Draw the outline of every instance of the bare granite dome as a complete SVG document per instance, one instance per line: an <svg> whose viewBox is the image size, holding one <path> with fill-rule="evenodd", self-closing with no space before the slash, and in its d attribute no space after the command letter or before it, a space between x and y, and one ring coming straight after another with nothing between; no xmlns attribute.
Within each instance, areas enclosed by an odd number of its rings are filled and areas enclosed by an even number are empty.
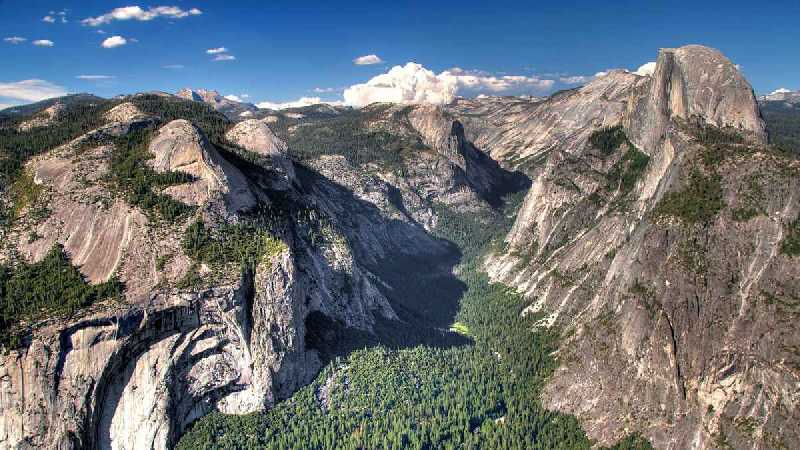
<svg viewBox="0 0 800 450"><path fill-rule="evenodd" d="M292 181L295 177L293 165L287 154L287 145L273 133L264 121L255 119L249 119L238 123L226 133L226 137L232 142L251 152L268 157L274 168L278 169L284 173L288 180Z"/></svg>
<svg viewBox="0 0 800 450"><path fill-rule="evenodd" d="M255 205L255 198L250 190L246 179L240 171L220 156L216 149L208 141L202 132L188 120L175 120L162 127L151 143L149 148L155 157L150 163L157 172L180 171L197 177L194 182L168 187L165 191L177 199L193 205L202 205L223 198L225 203L233 211L242 211Z"/></svg>

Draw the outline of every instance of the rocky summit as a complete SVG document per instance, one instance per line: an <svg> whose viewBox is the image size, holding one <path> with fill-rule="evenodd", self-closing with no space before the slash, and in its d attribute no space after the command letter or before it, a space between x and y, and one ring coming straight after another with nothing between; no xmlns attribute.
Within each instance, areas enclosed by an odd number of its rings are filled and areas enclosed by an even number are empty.
<svg viewBox="0 0 800 450"><path fill-rule="evenodd" d="M800 447L800 146L796 94L781 93L757 99L741 71L716 49L695 45L659 50L652 74L612 70L579 87L544 97L460 97L443 105L375 103L359 108L321 105L271 110L225 98L213 91L184 89L176 94L146 93L118 97L70 96L0 114L1 215L0 240L0 449L335 448L534 448L787 449Z"/></svg>

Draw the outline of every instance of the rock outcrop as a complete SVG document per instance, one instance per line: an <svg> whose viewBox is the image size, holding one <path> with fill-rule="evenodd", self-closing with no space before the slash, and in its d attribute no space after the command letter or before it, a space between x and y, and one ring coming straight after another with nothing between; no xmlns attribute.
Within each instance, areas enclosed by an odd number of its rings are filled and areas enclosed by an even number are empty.
<svg viewBox="0 0 800 450"><path fill-rule="evenodd" d="M800 442L795 426L798 416L799 355L789 349L796 348L800 333L789 317L799 294L800 264L780 249L789 223L797 218L800 207L796 194L798 162L765 147L766 136L752 89L729 60L715 50L697 46L661 50L653 76L616 73L538 104L533 111L541 117L558 104L573 106L551 119L550 130L580 130L542 147L548 149L506 243L506 250L492 256L485 265L494 279L514 286L532 300L527 314L543 314L540 326L558 326L566 337L558 353L561 365L543 392L546 406L576 415L591 437L610 444L631 431L641 431L659 448L791 448ZM588 137L603 126L621 125L626 137L609 148L597 148ZM587 93L606 89L600 115L594 114L598 99L583 99ZM502 141L493 154L506 152Z"/></svg>
<svg viewBox="0 0 800 450"><path fill-rule="evenodd" d="M557 93L546 99L491 99L459 100L446 108L465 125L467 138L505 166L534 174L546 160L550 151L559 148L570 148L580 146L594 130L600 127L616 124L627 106L630 93L637 87L647 83L648 78L619 70L614 70L582 87Z"/></svg>
<svg viewBox="0 0 800 450"><path fill-rule="evenodd" d="M145 117L147 116L139 110L135 105L129 102L124 102L112 108L104 114L104 116L108 122L132 122Z"/></svg>
<svg viewBox="0 0 800 450"><path fill-rule="evenodd" d="M294 167L287 153L287 145L273 133L264 121L253 119L249 119L238 123L226 133L226 137L232 142L249 151L266 158L271 169L275 170L282 174L285 178L287 188L295 179Z"/></svg>
<svg viewBox="0 0 800 450"><path fill-rule="evenodd" d="M60 119L63 114L64 106L62 103L56 103L51 106L46 108L32 117L32 118L20 124L18 128L19 132L25 132L35 128L39 128L47 126Z"/></svg>
<svg viewBox="0 0 800 450"><path fill-rule="evenodd" d="M8 235L11 249L30 261L38 261L55 242L60 243L90 282L99 283L115 275L127 286L121 301L102 302L69 317L55 317L37 322L21 347L0 355L0 446L6 448L169 448L192 421L213 410L239 414L260 410L289 395L314 377L324 361L337 353L336 340L351 334L376 337L382 328L413 337L422 329L435 338L445 335L420 321L411 298L381 269L385 261L415 261L425 273L422 288L449 276L457 259L452 248L427 235L414 221L389 219L379 208L352 196L335 183L305 169L296 186L269 184L294 172L281 144L263 124L244 124L229 136L250 151L284 159L283 166L236 166L224 158L198 127L183 119L159 127L150 143L151 167L160 172L180 171L193 175L193 180L164 190L172 197L197 206L197 214L209 225L254 221L282 242L277 252L251 266L230 265L213 269L193 262L181 246L182 235L195 217L169 224L152 219L107 188L106 177L114 148L98 138L124 134L146 122L114 122L29 161L25 169L41 187L51 214L40 220L25 210ZM186 286L181 280L196 269L201 281ZM455 306L457 292L448 300Z"/></svg>
<svg viewBox="0 0 800 450"><path fill-rule="evenodd" d="M528 178L508 170L522 170L534 180L504 245L484 262L492 279L513 286L531 301L524 314L537 314L540 326L562 330L558 369L543 390L544 405L576 415L590 436L605 445L639 430L659 448L792 448L800 445L796 424L800 418L800 332L797 324L800 266L785 246L800 219L800 162L766 146L767 137L751 87L731 62L714 49L692 46L661 50L652 76L614 70L582 87L541 98L478 98L441 106L375 104L356 111L319 105L242 121L251 108L210 91L181 91L177 96L206 103L236 120L210 141L191 117L166 122L135 107L138 95L116 100L99 128L27 161L24 170L39 189L48 214L35 214L28 204L4 236L0 261L38 261L58 242L91 284L117 278L125 284L124 298L96 303L72 315L45 318L30 324L22 345L0 356L0 448L169 448L191 422L213 410L239 414L265 409L309 382L327 360L358 346L385 341L398 345L451 342L455 337L441 330L451 324L463 287L451 273L461 256L451 244L430 236L440 207L475 212L494 207L503 195L528 185ZM158 173L184 172L192 179L157 190L195 209L173 222L156 219L109 185L115 138L153 128L146 166ZM183 243L189 229L201 222L216 240L246 228L271 238L269 253L219 264L197 259ZM309 140L334 134L357 143L356 152L304 147L301 159L286 142L302 144L303 132ZM181 102L166 93L146 101Z"/></svg>
<svg viewBox="0 0 800 450"><path fill-rule="evenodd" d="M198 128L187 120L175 120L161 128L150 144L149 150L155 156L150 165L158 172L179 171L196 177L193 182L167 188L166 192L177 199L191 205L207 205L216 201L224 201L226 207L234 212L241 212L253 207L256 201L243 174L227 161L223 159Z"/></svg>
<svg viewBox="0 0 800 450"><path fill-rule="evenodd" d="M221 95L216 91L203 89L194 89L186 88L177 92L175 96L188 100L196 101L206 103L216 110L224 114L232 120L238 120L247 118L252 116L259 110L256 106L252 104L229 99Z"/></svg>

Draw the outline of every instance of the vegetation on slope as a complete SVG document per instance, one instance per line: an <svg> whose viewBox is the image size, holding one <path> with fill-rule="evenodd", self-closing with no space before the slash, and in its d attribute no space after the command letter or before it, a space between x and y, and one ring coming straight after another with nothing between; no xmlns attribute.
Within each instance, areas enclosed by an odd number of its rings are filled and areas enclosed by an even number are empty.
<svg viewBox="0 0 800 450"><path fill-rule="evenodd" d="M622 195L626 195L633 190L637 182L643 174L649 162L650 157L636 148L636 147L629 143L628 150L624 153L619 161L612 166L608 174L608 178L609 188L614 189L618 188Z"/></svg>
<svg viewBox="0 0 800 450"><path fill-rule="evenodd" d="M0 117L0 182L0 186L8 186L19 173L22 165L29 157L37 155L62 144L100 126L103 121L102 114L113 106L113 102L94 99L90 101L80 101L67 105L56 121L46 127L35 127L23 132L18 127L24 122L31 119L30 115Z"/></svg>
<svg viewBox="0 0 800 450"><path fill-rule="evenodd" d="M800 256L800 217L799 217L784 227L785 231L784 237L781 242L781 252L789 256Z"/></svg>
<svg viewBox="0 0 800 450"><path fill-rule="evenodd" d="M589 138L590 145L599 150L605 155L609 155L611 154L624 143L629 142L622 125L618 125L611 127L604 127L592 133Z"/></svg>
<svg viewBox="0 0 800 450"><path fill-rule="evenodd" d="M80 136L102 124L103 120L102 115L115 104L110 101L90 97L68 102L56 121L44 127L36 127L23 131L18 127L24 122L31 119L32 115L0 115L0 194L5 193L17 180L21 175L24 162L33 157ZM0 205L0 226L8 226L15 217L13 209L19 210L18 206L12 205Z"/></svg>
<svg viewBox="0 0 800 450"><path fill-rule="evenodd" d="M654 211L657 216L671 216L682 220L687 223L708 223L714 220L717 215L726 205L723 198L721 183L721 178L717 173L705 174L695 168L690 174L688 184L684 189L667 193L657 205Z"/></svg>
<svg viewBox="0 0 800 450"><path fill-rule="evenodd" d="M81 97L64 103L64 108L58 119L46 126L21 131L18 126L38 113L0 116L0 193L6 192L22 175L22 166L29 158L43 153L102 126L105 121L102 115L118 104L121 100L106 100L93 97ZM146 165L146 160L152 156L146 150L153 128L147 127L113 139L99 137L91 142L92 145L113 144L115 148L112 158L111 177L114 184L129 203L140 207L152 217L172 221L191 212L193 208L159 193L164 187L191 181L190 175L176 173L158 174ZM203 130L212 144L223 150L234 151L240 150L225 139L225 133L232 124L225 116L203 103L151 94L133 96L129 99L140 111L160 118L158 125L177 119L190 120ZM10 205L0 205L0 226L9 225L15 216L14 210L19 210L18 197L12 196Z"/></svg>
<svg viewBox="0 0 800 450"><path fill-rule="evenodd" d="M238 263L242 266L253 266L270 257L281 253L287 249L286 244L274 237L263 228L252 223L224 224L212 233L199 219L188 227L182 241L182 246L185 253L197 262L204 263L214 266L220 266L232 263Z"/></svg>
<svg viewBox="0 0 800 450"><path fill-rule="evenodd" d="M147 165L147 160L154 156L147 150L153 131L150 127L132 131L113 140L114 149L112 155L110 167L110 177L115 188L120 192L129 204L140 207L144 211L152 218L162 218L168 222L172 222L193 212L195 208L160 192L165 187L193 181L193 177L183 172L170 172L158 173Z"/></svg>
<svg viewBox="0 0 800 450"><path fill-rule="evenodd" d="M722 180L719 167L729 158L735 155L748 153L752 150L738 131L731 128L720 128L697 119L686 124L686 129L698 145L697 152L693 157L699 161L688 175L688 182L683 189L667 193L655 207L654 212L655 217L674 217L687 224L707 224L713 221L727 205L723 197ZM735 220L744 220L753 212L736 210L733 214Z"/></svg>
<svg viewBox="0 0 800 450"><path fill-rule="evenodd" d="M116 279L97 285L90 285L77 268L72 265L62 246L57 243L40 262L32 263L20 261L12 267L0 266L0 344L7 347L19 346L19 329L22 322L62 314L70 314L101 299L120 296L124 286Z"/></svg>
<svg viewBox="0 0 800 450"><path fill-rule="evenodd" d="M650 162L650 157L635 146L628 138L622 126L618 125L611 127L605 127L595 131L589 136L589 142L592 147L600 151L601 157L605 158L610 157L618 151L622 153L619 158L609 169L606 175L605 189L612 195L617 196L613 203L614 207L624 209L630 199L628 194L630 194L644 174ZM596 191L587 199L593 204L598 205L606 201L605 197L600 191Z"/></svg>
<svg viewBox="0 0 800 450"><path fill-rule="evenodd" d="M206 449L293 448L316 449L395 448L489 448L588 449L591 445L574 417L545 410L538 399L541 388L558 363L550 356L556 347L557 336L554 332L534 329L536 317L520 314L527 302L503 285L491 284L480 268L480 258L510 224L514 216L501 212L483 217L459 213L440 205L437 232L462 247L464 259L459 269L460 278L468 287L454 326L468 331L475 344L448 348L417 347L393 351L380 347L357 351L345 358L338 358L322 371L313 383L267 412L240 416L229 416L213 413L197 421L179 443L178 449Z"/></svg>
<svg viewBox="0 0 800 450"><path fill-rule="evenodd" d="M770 102L761 102L760 109L769 135L770 143L774 145L783 151L800 157L800 104L791 104L784 102Z"/></svg>
<svg viewBox="0 0 800 450"><path fill-rule="evenodd" d="M183 119L191 121L203 131L212 145L226 149L236 147L226 139L225 133L233 123L222 114L205 103L153 94L140 94L129 99L139 110L146 114L161 118L161 123L167 123L174 120Z"/></svg>
<svg viewBox="0 0 800 450"><path fill-rule="evenodd" d="M424 144L417 138L374 128L369 125L373 121L378 120L388 106L378 105L364 110L344 111L334 117L308 122L302 121L278 122L275 127L276 133L287 142L290 154L296 159L301 161L315 159L322 155L342 155L354 166L361 166L374 163L390 170L399 170L404 166L405 152L425 150Z"/></svg>

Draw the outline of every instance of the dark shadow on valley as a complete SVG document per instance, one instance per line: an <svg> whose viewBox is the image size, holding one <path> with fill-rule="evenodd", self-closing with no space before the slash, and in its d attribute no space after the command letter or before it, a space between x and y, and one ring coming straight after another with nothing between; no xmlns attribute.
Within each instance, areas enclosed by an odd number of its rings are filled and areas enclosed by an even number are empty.
<svg viewBox="0 0 800 450"><path fill-rule="evenodd" d="M412 219L408 221L386 218L376 206L355 196L351 190L300 164L295 164L304 197L309 195L324 200L324 204L317 204L340 229L354 230L348 238L355 260L376 277L372 282L388 300L399 320L390 320L376 313L373 333L353 328L349 328L320 312L313 312L306 318L306 345L317 350L325 362L336 356L343 356L355 350L379 345L396 349L421 345L443 347L469 344L470 340L463 336L449 331L459 307L459 302L467 286L452 273L462 256L458 248L448 241L432 236ZM408 217L400 193L391 187L387 197L394 207ZM375 252L376 241L380 246L380 252Z"/></svg>
<svg viewBox="0 0 800 450"><path fill-rule="evenodd" d="M393 207L408 219L402 220L386 217L376 205L359 198L349 188L294 160L296 175L295 192L276 191L269 188L271 174L266 169L221 149L224 156L252 179L285 214L292 214L304 208L317 210L340 230L348 230L347 239L356 262L372 274L372 283L388 300L399 320L386 319L376 311L373 332L350 327L319 311L313 311L305 319L307 348L316 349L325 363L337 356L344 356L356 350L379 345L395 349L418 346L447 347L470 344L469 338L449 330L457 314L466 285L452 273L462 258L462 253L454 243L430 234L409 215L398 189L390 185L384 194ZM524 175L505 171L495 163L489 166L492 172L502 175L489 194L493 207L503 193L529 186L529 180ZM327 266L346 284L353 282L349 273ZM304 239L301 225L293 222L291 233L298 239ZM473 146L478 158L491 159ZM308 266L311 261L299 261L298 266ZM347 288L337 295L349 295Z"/></svg>

